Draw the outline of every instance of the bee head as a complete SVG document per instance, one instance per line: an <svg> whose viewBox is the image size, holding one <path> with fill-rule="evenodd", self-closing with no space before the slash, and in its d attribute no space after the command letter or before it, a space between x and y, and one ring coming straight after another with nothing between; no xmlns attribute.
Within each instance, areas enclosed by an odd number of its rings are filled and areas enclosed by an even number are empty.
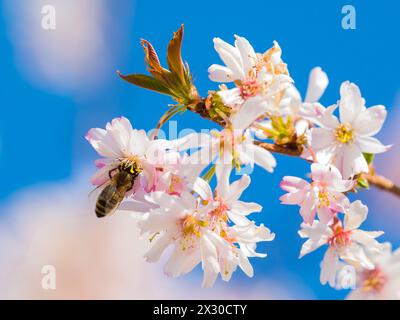
<svg viewBox="0 0 400 320"><path fill-rule="evenodd" d="M121 161L119 165L118 166L119 171L128 173L132 175L137 176L141 173L143 169L141 165L136 161L127 160L125 161Z"/></svg>

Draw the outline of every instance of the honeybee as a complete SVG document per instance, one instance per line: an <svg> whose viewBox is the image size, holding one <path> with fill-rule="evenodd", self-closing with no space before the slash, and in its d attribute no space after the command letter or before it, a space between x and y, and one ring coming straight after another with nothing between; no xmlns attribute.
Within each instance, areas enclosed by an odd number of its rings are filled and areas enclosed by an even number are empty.
<svg viewBox="0 0 400 320"><path fill-rule="evenodd" d="M141 166L135 161L125 160L127 161L121 161L119 165L115 168L109 171L109 175L110 179L107 184L102 190L97 199L95 209L96 217L101 218L110 215L116 210L124 198L126 193L133 188L135 180L138 177L142 170Z"/></svg>

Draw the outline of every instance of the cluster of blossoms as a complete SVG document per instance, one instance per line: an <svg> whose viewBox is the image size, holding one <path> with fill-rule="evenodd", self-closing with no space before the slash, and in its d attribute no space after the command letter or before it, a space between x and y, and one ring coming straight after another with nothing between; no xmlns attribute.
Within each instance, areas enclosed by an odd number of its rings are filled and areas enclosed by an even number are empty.
<svg viewBox="0 0 400 320"><path fill-rule="evenodd" d="M212 130L208 133L192 133L175 140L158 139L156 135L133 129L127 118L118 118L107 124L106 129L91 129L85 137L103 158L95 162L99 169L92 179L94 185L101 186L112 181L111 172L127 161L135 164L139 174L117 210L129 212L138 219L138 227L150 240L151 246L144 258L149 262L157 262L168 247L173 247L164 269L167 275L174 277L186 274L200 264L204 272L203 286L211 287L220 273L223 280L228 281L237 267L250 277L254 274L249 258L267 256L255 250L260 241L272 241L275 235L264 225L258 225L248 216L263 209L258 203L240 201L240 197L251 181L249 175L243 174L237 179L231 179L233 169L240 172L243 167L257 165L272 173L277 163L271 152L263 146L264 140L270 140L281 150L295 150L303 158L311 163L310 182L297 177L285 176L280 186L286 193L281 198L282 204L299 205L302 222L299 236L307 239L300 251L300 258L324 245L328 248L321 264L321 284L327 283L336 288L348 288L348 270L352 271L354 286L349 298L400 298L400 251L391 252L390 243L380 243L376 240L383 232L365 231L358 229L367 216L368 208L360 201L349 202L348 194L367 185L364 175L369 172L374 154L387 151L390 147L382 144L374 137L380 130L386 118L386 108L380 105L367 108L358 88L354 83L345 82L341 85L339 102L326 108L318 102L328 84L328 78L321 68L311 70L306 96L303 101L282 58L282 52L277 42L264 53L257 53L245 38L237 36L233 46L218 38L214 38L214 46L224 64L209 66L209 76L212 81L222 83L217 91L210 91L206 98L201 98L193 84L188 67L181 58L183 26L174 36L169 45L167 58L169 69L163 68L152 45L143 39L147 67L152 76L133 74L121 77L130 83L171 96L177 103L162 118L158 127L180 111L190 110L223 126L222 130ZM339 120L334 113L339 108Z"/></svg>

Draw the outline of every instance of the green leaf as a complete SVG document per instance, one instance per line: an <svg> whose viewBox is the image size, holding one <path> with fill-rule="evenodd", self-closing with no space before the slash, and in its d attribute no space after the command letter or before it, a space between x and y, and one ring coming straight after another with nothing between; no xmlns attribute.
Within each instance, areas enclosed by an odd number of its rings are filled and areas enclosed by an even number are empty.
<svg viewBox="0 0 400 320"><path fill-rule="evenodd" d="M181 56L182 38L183 40L184 27L185 26L181 25L180 29L174 33L173 37L169 43L168 47L167 56L167 61L169 68L180 80L182 85L185 81L184 69L183 62Z"/></svg>
<svg viewBox="0 0 400 320"><path fill-rule="evenodd" d="M173 95L171 92L163 83L156 79L152 77L145 75L141 74L137 74L123 75L119 72L117 72L120 77L124 80L130 83L141 87L147 89L168 95Z"/></svg>
<svg viewBox="0 0 400 320"><path fill-rule="evenodd" d="M367 153L363 153L364 157L366 160L368 164L368 165L372 163L374 159L374 154Z"/></svg>

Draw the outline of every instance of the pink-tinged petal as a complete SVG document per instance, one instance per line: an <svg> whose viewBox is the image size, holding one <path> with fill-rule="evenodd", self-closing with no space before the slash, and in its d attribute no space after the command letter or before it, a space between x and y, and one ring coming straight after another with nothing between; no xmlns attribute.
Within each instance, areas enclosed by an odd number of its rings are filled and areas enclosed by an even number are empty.
<svg viewBox="0 0 400 320"><path fill-rule="evenodd" d="M353 230L359 228L362 223L364 222L367 217L368 213L368 207L365 205L359 200L356 201L352 203L351 204L348 213L346 213L344 221L344 226L345 230Z"/></svg>
<svg viewBox="0 0 400 320"><path fill-rule="evenodd" d="M156 185L156 167L147 161L141 161L141 164L143 168L143 170L141 174L144 178L144 187L146 191L148 191L153 190L153 189Z"/></svg>
<svg viewBox="0 0 400 320"><path fill-rule="evenodd" d="M250 177L247 175L243 175L240 179L235 181L230 185L229 192L225 200L227 203L231 203L238 200L243 192L249 185L251 181Z"/></svg>
<svg viewBox="0 0 400 320"><path fill-rule="evenodd" d="M319 220L324 224L329 224L337 213L337 211L333 210L332 209L328 207L323 206L317 208L317 212Z"/></svg>
<svg viewBox="0 0 400 320"><path fill-rule="evenodd" d="M369 108L361 112L355 120L353 124L354 129L358 135L363 136L373 136L378 133L381 129L385 121L387 114L386 108L382 105L378 105Z"/></svg>
<svg viewBox="0 0 400 320"><path fill-rule="evenodd" d="M209 76L210 80L214 81L215 82L231 82L234 80L233 77L233 72L229 68L216 64L212 64L208 69Z"/></svg>
<svg viewBox="0 0 400 320"><path fill-rule="evenodd" d="M311 176L313 181L322 182L329 182L334 178L341 178L341 176L337 169L336 168L337 172L332 168L335 168L328 165L317 163L313 163L311 166Z"/></svg>
<svg viewBox="0 0 400 320"><path fill-rule="evenodd" d="M105 158L99 158L101 159L96 159L95 162L96 167L99 168L99 169L104 167L105 166L113 164L115 161L115 159Z"/></svg>
<svg viewBox="0 0 400 320"><path fill-rule="evenodd" d="M90 142L93 147L101 156L105 157L109 157L116 158L120 155L120 151L115 143L109 136L106 130L98 128L93 128L86 134L85 138Z"/></svg>
<svg viewBox="0 0 400 320"><path fill-rule="evenodd" d="M103 139L107 131L103 129L99 128L93 128L88 131L88 132L85 136L85 137L90 143L95 142L95 143L100 140Z"/></svg>
<svg viewBox="0 0 400 320"><path fill-rule="evenodd" d="M340 98L339 107L340 117L341 123L346 124L344 123L353 124L354 120L358 117L365 108L365 101L362 97L358 86L353 83L347 81L342 84L340 90L341 100Z"/></svg>
<svg viewBox="0 0 400 320"><path fill-rule="evenodd" d="M236 114L231 118L231 122L234 130L242 131L249 127L252 124L267 112L271 109L271 102L267 101L261 96L256 96L248 99L244 103Z"/></svg>
<svg viewBox="0 0 400 320"><path fill-rule="evenodd" d="M108 166L104 166L98 170L96 172L91 178L90 180L92 184L96 186L100 186L107 182L109 179L109 173L112 168L113 170L113 166L111 165L106 165Z"/></svg>
<svg viewBox="0 0 400 320"><path fill-rule="evenodd" d="M311 194L308 194L303 202L301 203L300 208L300 214L302 217L305 223L311 224L314 220L317 210L316 203L315 205L315 200Z"/></svg>
<svg viewBox="0 0 400 320"><path fill-rule="evenodd" d="M326 252L324 256L323 260L321 264L321 268L320 281L322 285L324 285L329 282L330 286L334 287L335 286L336 274L339 264L339 259L336 250L330 247Z"/></svg>
<svg viewBox="0 0 400 320"><path fill-rule="evenodd" d="M327 75L320 67L316 67L311 70L309 77L309 79L307 91L305 99L305 102L317 102L323 94L327 86L328 86L329 82Z"/></svg>
<svg viewBox="0 0 400 320"><path fill-rule="evenodd" d="M311 167L312 175L312 179L315 181L322 182L329 190L334 191L345 192L351 190L355 183L351 180L343 180L340 172L335 166L331 165L326 165L318 163L314 163Z"/></svg>
<svg viewBox="0 0 400 320"><path fill-rule="evenodd" d="M335 139L334 135L331 130L330 130L323 128L313 128L311 131L311 145L313 149L317 151L328 147L334 143Z"/></svg>
<svg viewBox="0 0 400 320"><path fill-rule="evenodd" d="M280 200L282 204L293 205L298 205L302 203L306 194L307 191L305 190L298 190L300 191L288 193L284 195L283 195L278 199Z"/></svg>
<svg viewBox="0 0 400 320"><path fill-rule="evenodd" d="M291 176L284 176L280 184L280 187L284 190L288 192L296 192L310 185L308 182L303 179L297 177Z"/></svg>
<svg viewBox="0 0 400 320"><path fill-rule="evenodd" d="M350 206L350 202L348 198L343 193L335 192L330 192L329 197L330 204L330 208L336 212L340 212L342 213L347 212Z"/></svg>
<svg viewBox="0 0 400 320"><path fill-rule="evenodd" d="M246 75L250 74L252 72L257 60L256 54L253 48L249 42L248 41L248 40L243 37L238 36L234 36L236 37L235 44L236 47L239 51L241 57L242 65L244 71Z"/></svg>
<svg viewBox="0 0 400 320"><path fill-rule="evenodd" d="M388 151L391 147L391 145L386 146L382 144L379 140L373 137L358 137L357 139L357 143L361 150L365 153L369 153L373 154L382 153Z"/></svg>

